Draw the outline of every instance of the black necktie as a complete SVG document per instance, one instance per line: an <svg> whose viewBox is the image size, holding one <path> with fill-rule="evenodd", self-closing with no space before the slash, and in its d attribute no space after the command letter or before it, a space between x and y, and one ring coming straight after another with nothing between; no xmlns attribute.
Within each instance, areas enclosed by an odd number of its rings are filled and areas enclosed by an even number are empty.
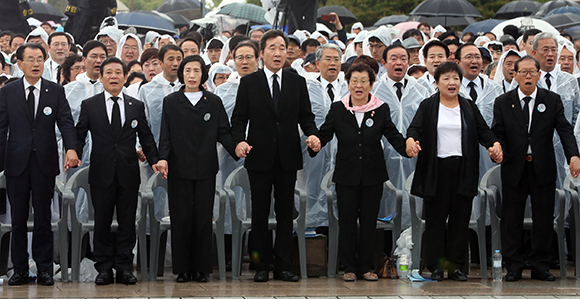
<svg viewBox="0 0 580 299"><path fill-rule="evenodd" d="M114 104L113 105L111 122L111 126L115 137L116 139L118 137L121 131L121 119L120 110L118 102L119 97L111 97L111 101L112 100Z"/></svg>
<svg viewBox="0 0 580 299"><path fill-rule="evenodd" d="M550 77L551 77L550 73L546 73L545 77L545 81L548 88L549 91L551 88L551 82Z"/></svg>
<svg viewBox="0 0 580 299"><path fill-rule="evenodd" d="M470 83L469 81L468 87L472 88L471 89L469 93L470 95L470 96L474 102L476 101L478 96L476 91L475 88L475 84L472 80Z"/></svg>
<svg viewBox="0 0 580 299"><path fill-rule="evenodd" d="M401 82L397 82L394 84L397 89L396 94L399 100L400 101L402 97L403 92L402 87L403 89L403 84Z"/></svg>
<svg viewBox="0 0 580 299"><path fill-rule="evenodd" d="M330 82L327 86L327 90L328 94L329 97L331 102L333 102L334 101L334 97L333 86Z"/></svg>
<svg viewBox="0 0 580 299"><path fill-rule="evenodd" d="M175 83L171 82L168 84L172 87L176 86L175 85Z"/></svg>
<svg viewBox="0 0 580 299"><path fill-rule="evenodd" d="M525 103L523 108L523 112L526 126L527 129L529 126L529 121L530 123L529 116L529 103L532 98L528 96L527 96L523 98L523 100Z"/></svg>
<svg viewBox="0 0 580 299"><path fill-rule="evenodd" d="M34 92L33 92L35 88L34 86L31 86L27 89L29 89L29 93L27 99L28 106L30 115L31 115L33 120L35 117L35 99Z"/></svg>
<svg viewBox="0 0 580 299"><path fill-rule="evenodd" d="M280 98L280 87L277 79L278 77L278 75L277 74L273 74L272 78L273 78L272 88L273 90L273 96L272 96L274 107L276 111L278 110L278 106Z"/></svg>
<svg viewBox="0 0 580 299"><path fill-rule="evenodd" d="M89 80L91 84L95 84L97 81L98 80L93 80L91 79Z"/></svg>

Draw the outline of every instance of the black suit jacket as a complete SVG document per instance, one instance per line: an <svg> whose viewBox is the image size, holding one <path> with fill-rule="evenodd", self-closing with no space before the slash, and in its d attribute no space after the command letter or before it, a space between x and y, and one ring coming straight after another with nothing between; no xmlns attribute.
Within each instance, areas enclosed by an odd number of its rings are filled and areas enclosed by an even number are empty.
<svg viewBox="0 0 580 299"><path fill-rule="evenodd" d="M440 98L438 92L424 100L420 105L407 131L407 137L411 137L420 143L422 150L419 154L412 186L411 193L421 197L434 197L437 191L438 141L438 126ZM487 125L476 104L472 101L459 96L459 101L462 125L461 129L462 153L462 161L459 185L457 193L466 196L472 197L476 195L479 176L479 143L486 148L492 147L495 142L499 141Z"/></svg>
<svg viewBox="0 0 580 299"><path fill-rule="evenodd" d="M245 167L250 170L265 171L272 169L276 155L279 155L284 170L291 171L302 169L303 163L300 137L298 129L298 123L306 136L319 134L315 124L305 79L290 70L284 69L282 75L281 96L277 111L275 111L267 79L264 71L260 69L256 72L245 76L241 79L237 94L236 103L232 117L232 134L235 144L245 140L253 147L245 160ZM247 138L245 133L249 122L249 128Z"/></svg>
<svg viewBox="0 0 580 299"><path fill-rule="evenodd" d="M492 129L495 134L501 141L504 153L504 157L501 168L502 182L514 186L520 181L524 169L528 146L531 145L534 167L540 184L544 185L555 182L557 178L557 173L553 142L554 130L558 132L568 163L571 157L579 155L577 146L572 127L565 117L563 104L558 94L538 87L531 122L530 132L528 134L517 90L515 89L498 97L495 102ZM539 112L538 105L544 105L545 111Z"/></svg>
<svg viewBox="0 0 580 299"><path fill-rule="evenodd" d="M404 137L397 129L391 119L389 106L385 104L374 110L365 113L360 128L354 114L347 110L342 102L333 102L319 133L322 146L326 145L336 135L338 143L338 148L336 158L336 164L333 176L333 181L338 184L350 186L358 186L362 184L366 186L380 184L389 180L381 142L383 135L389 142L402 156L407 157L406 150L406 142ZM316 154L309 148L311 156Z"/></svg>
<svg viewBox="0 0 580 299"><path fill-rule="evenodd" d="M65 96L63 87L41 78L41 87L36 116L34 120L30 115L24 89L23 78L0 88L0 158L1 168L7 176L19 176L27 165L31 152L35 152L41 168L45 176L57 176L60 172L56 138L55 123L61 132L65 150L77 149L76 134L70 108Z"/></svg>
<svg viewBox="0 0 580 299"><path fill-rule="evenodd" d="M219 170L216 142L220 142L235 160L239 159L235 154L235 146L230 133L229 121L220 98L211 92L203 91L203 96L194 107L184 94L183 89L173 93L164 98L163 104L159 151L159 158L168 161L169 175L192 180L207 179L215 176Z"/></svg>
<svg viewBox="0 0 580 299"><path fill-rule="evenodd" d="M89 179L89 184L103 188L111 185L116 174L120 184L124 187L133 187L140 184L140 176L138 158L136 151L136 139L138 134L140 143L150 165L157 164L158 156L156 145L146 119L143 102L124 94L125 120L118 138L115 138L107 115L104 92L84 100L81 104L81 110L77 127L77 151L81 157L87 133L90 129L92 141L92 149L90 162Z"/></svg>

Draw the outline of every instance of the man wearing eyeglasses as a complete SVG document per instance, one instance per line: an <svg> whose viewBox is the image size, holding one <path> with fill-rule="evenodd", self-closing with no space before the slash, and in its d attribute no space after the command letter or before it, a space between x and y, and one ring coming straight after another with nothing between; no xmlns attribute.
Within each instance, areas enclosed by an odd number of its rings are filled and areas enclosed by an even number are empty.
<svg viewBox="0 0 580 299"><path fill-rule="evenodd" d="M549 271L552 255L552 244L557 167L556 156L563 155L570 166L570 174L576 178L580 172L580 160L573 129L565 115L565 110L560 95L540 87L537 82L541 80L541 64L532 56L524 56L515 62L515 77L518 87L498 97L495 102L492 130L500 141L504 150L504 158L501 168L502 189L501 238L502 255L508 272L505 277L505 281L517 281L521 279L526 260L532 265L531 278L545 281L554 281L555 277ZM523 221L528 196L531 196L533 226L531 239L532 245L531 251L526 257L523 241ZM563 153L558 153L554 148L554 129L560 137Z"/></svg>
<svg viewBox="0 0 580 299"><path fill-rule="evenodd" d="M45 66L50 75L48 76L50 81L57 82L58 67L62 64L70 52L71 39L66 33L62 32L55 32L50 35L48 39L49 55L50 56L45 63Z"/></svg>
<svg viewBox="0 0 580 299"><path fill-rule="evenodd" d="M369 36L368 40L369 50L372 57L376 60L379 65L379 71L376 75L377 80L382 77L382 75L386 73L386 70L382 63L384 50L390 45L392 41L390 32L384 27L380 27L380 28L374 31Z"/></svg>
<svg viewBox="0 0 580 299"><path fill-rule="evenodd" d="M108 57L116 56L117 48L117 44L122 36L122 32L116 28L112 26L106 26L99 32L95 38L97 40L104 44L107 48Z"/></svg>
<svg viewBox="0 0 580 299"><path fill-rule="evenodd" d="M33 43L25 43L16 50L17 63L24 77L0 89L0 169L5 172L7 193L11 206L12 232L11 241L12 262L14 266L14 273L9 281L9 285L27 284L29 280L27 225L30 202L34 211L34 223L32 247L32 255L38 270L37 283L43 285L53 285L53 234L51 230L51 205L54 192L55 178L60 172L55 129L58 124L66 151L64 171L71 167L77 167L79 163L76 151L76 132L68 103L63 88L57 84L41 78L47 53L41 45Z"/></svg>

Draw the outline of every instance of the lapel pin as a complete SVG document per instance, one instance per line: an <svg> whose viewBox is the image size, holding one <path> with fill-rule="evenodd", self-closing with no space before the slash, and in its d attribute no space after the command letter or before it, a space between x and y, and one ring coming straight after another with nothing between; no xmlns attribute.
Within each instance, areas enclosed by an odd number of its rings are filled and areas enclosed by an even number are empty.
<svg viewBox="0 0 580 299"><path fill-rule="evenodd" d="M515 108L515 105L513 104L510 106L513 108Z"/></svg>
<svg viewBox="0 0 580 299"><path fill-rule="evenodd" d="M374 124L374 120L372 118L368 118L365 123L368 128L369 126L369 128L373 126Z"/></svg>
<svg viewBox="0 0 580 299"><path fill-rule="evenodd" d="M138 123L138 121L136 120L134 120L131 122L131 126L133 129L137 127Z"/></svg>
<svg viewBox="0 0 580 299"><path fill-rule="evenodd" d="M45 89L45 92L49 92L49 90L47 89Z"/></svg>
<svg viewBox="0 0 580 299"><path fill-rule="evenodd" d="M43 113L47 116L51 115L52 114L52 110L51 107L47 106L43 109Z"/></svg>
<svg viewBox="0 0 580 299"><path fill-rule="evenodd" d="M132 105L132 102L129 102L129 105Z"/></svg>
<svg viewBox="0 0 580 299"><path fill-rule="evenodd" d="M546 109L546 108L545 104L541 103L540 103L537 108L537 110L541 113L543 113Z"/></svg>

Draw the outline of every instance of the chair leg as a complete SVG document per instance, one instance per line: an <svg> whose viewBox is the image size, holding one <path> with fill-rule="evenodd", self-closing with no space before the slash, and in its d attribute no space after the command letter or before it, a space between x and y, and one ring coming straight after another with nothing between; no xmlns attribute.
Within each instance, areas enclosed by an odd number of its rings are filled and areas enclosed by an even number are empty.
<svg viewBox="0 0 580 299"><path fill-rule="evenodd" d="M59 245L60 257L61 277L62 281L67 282L69 281L68 268L68 231L67 222L65 217L60 221L65 221L58 224Z"/></svg>
<svg viewBox="0 0 580 299"><path fill-rule="evenodd" d="M565 238L564 234L564 230L563 229L557 233L558 238L559 256L560 265L561 279L562 279L566 278L566 262L567 260L565 252L565 247L564 238Z"/></svg>
<svg viewBox="0 0 580 299"><path fill-rule="evenodd" d="M232 237L232 278L239 279L241 272L241 261L243 242L242 243L244 232L243 230L238 230L237 234L234 230Z"/></svg>
<svg viewBox="0 0 580 299"><path fill-rule="evenodd" d="M223 233L215 234L216 238L216 242L218 258L218 262L219 276L220 280L226 280L225 248L224 234Z"/></svg>
<svg viewBox="0 0 580 299"><path fill-rule="evenodd" d="M301 278L304 279L308 278L307 273L307 263L306 250L306 246L305 231L299 229L297 232L299 250L299 254Z"/></svg>
<svg viewBox="0 0 580 299"><path fill-rule="evenodd" d="M146 229L142 223L140 223L139 228L138 243L140 254L141 274L142 280L147 280L149 279L147 269L148 268L147 261L147 244Z"/></svg>
<svg viewBox="0 0 580 299"><path fill-rule="evenodd" d="M73 282L79 282L80 271L81 253L83 234L80 224L77 229L73 228L71 234L71 262L72 274L71 274Z"/></svg>
<svg viewBox="0 0 580 299"><path fill-rule="evenodd" d="M338 256L338 232L339 228L337 223L336 227L329 227L328 247L328 261L327 278L334 278L336 273L337 268Z"/></svg>
<svg viewBox="0 0 580 299"><path fill-rule="evenodd" d="M422 230L418 227L413 227L412 236L412 238L414 245L411 251L412 251L412 264L411 269L420 269L421 252L421 248Z"/></svg>
<svg viewBox="0 0 580 299"><path fill-rule="evenodd" d="M150 241L149 264L149 280L153 281L157 280L158 254L160 243L160 228L158 223L152 221L150 225Z"/></svg>
<svg viewBox="0 0 580 299"><path fill-rule="evenodd" d="M485 233L485 227L483 227L483 230L479 229L476 232L478 240L478 247L480 263L481 277L482 279L486 279L488 278L487 267L487 254L486 250Z"/></svg>

